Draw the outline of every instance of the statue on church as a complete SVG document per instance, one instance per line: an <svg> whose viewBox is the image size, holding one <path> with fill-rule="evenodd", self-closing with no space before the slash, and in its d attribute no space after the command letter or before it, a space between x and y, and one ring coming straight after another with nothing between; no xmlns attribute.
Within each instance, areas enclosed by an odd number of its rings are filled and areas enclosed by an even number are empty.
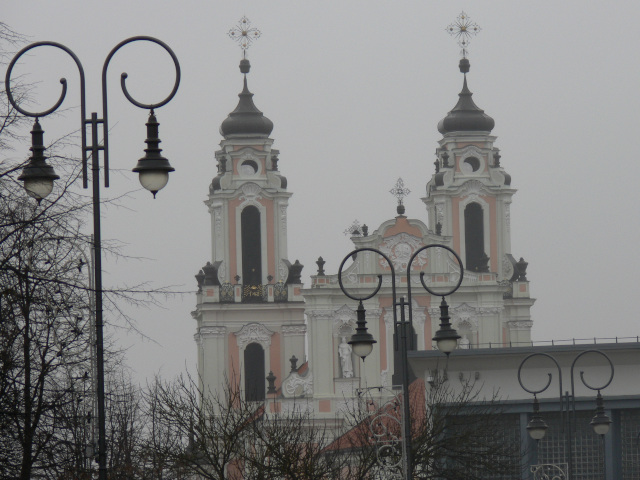
<svg viewBox="0 0 640 480"><path fill-rule="evenodd" d="M459 348L462 349L469 349L470 347L470 342L465 333L460 340L459 343Z"/></svg>
<svg viewBox="0 0 640 480"><path fill-rule="evenodd" d="M342 374L342 378L352 378L354 374L353 372L352 357L352 347L346 341L346 337L342 337L342 341L338 348L338 352L340 359Z"/></svg>

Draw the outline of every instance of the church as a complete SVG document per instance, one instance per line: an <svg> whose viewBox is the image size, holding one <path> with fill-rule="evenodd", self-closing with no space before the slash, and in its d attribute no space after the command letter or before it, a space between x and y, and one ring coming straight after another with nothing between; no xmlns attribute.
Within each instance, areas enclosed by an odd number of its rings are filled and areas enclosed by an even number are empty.
<svg viewBox="0 0 640 480"><path fill-rule="evenodd" d="M302 264L289 257L287 209L292 196L286 176L287 156L274 147L273 122L258 109L249 88L250 61L241 59L242 88L237 106L220 125L220 148L215 154L216 167L205 203L211 218L211 257L196 276L197 288L195 312L198 375L202 392L221 393L228 386L239 389L247 402L277 398L280 411L302 407L316 419L334 420L351 407L359 389L372 386L391 387L401 383L394 318L394 290L407 297L413 329L409 359L414 374L429 388L445 362L434 341L441 315L439 292L460 285L447 299L452 326L460 336L457 348L447 357L448 379L476 378L488 394L500 390L508 410L505 416L505 441L520 441L523 446L522 469L542 475L551 473L542 467L559 465L567 479L566 453L558 425L553 423L548 442L533 442L526 433L532 412L532 399L520 382L518 364L529 355L557 356L557 376L574 379L572 360L593 349L604 350L616 365L616 379L602 394L607 397L606 413L612 420L612 431L601 443L587 425L595 407L595 388L577 388L573 397L575 410L587 426L576 432L583 450L570 468L588 478L602 478L601 471L606 468L605 478L640 478L637 436L640 431L640 411L637 407L637 366L640 343L534 347L531 338L533 304L523 254L512 247L510 206L516 191L502 161L496 137L491 134L495 121L472 100L470 62L463 53L459 66L462 86L457 99L451 91L453 108L436 124L441 137L435 148L434 171L424 182L424 211L421 218L407 218L402 200L405 193L401 178L392 191L398 198L397 215L374 228L354 224L350 232L354 250L365 249L346 256L338 272L325 272L321 256L307 286L302 282ZM349 342L357 327L357 298L365 298L366 326L376 343L366 361L361 361ZM555 412L565 405L562 392L541 394L541 412ZM443 248L424 248L441 245L457 253L463 267ZM536 366L533 372L546 379L546 367ZM372 251L381 251L388 261Z"/></svg>
<svg viewBox="0 0 640 480"><path fill-rule="evenodd" d="M215 155L217 168L205 203L211 216L211 258L197 275L198 288L196 309L199 376L205 391L221 391L227 382L239 385L248 400L264 400L268 387L267 376L275 377L272 385L284 399L305 396L316 414L333 416L362 383L366 373L366 384L387 386L397 383L391 291L391 270L386 262L367 252L359 256L340 274L354 291L371 290L378 275L383 279L380 294L366 302L369 329L378 344L365 363L359 362L348 343L356 328L356 304L341 291L337 273L324 272L322 258L306 289L301 276L302 264L289 258L287 248L287 208L292 195L286 177L286 154L282 161L270 135L274 123L257 108L247 83L251 65L245 57L239 65L244 80L237 107L220 123L221 146ZM395 190L399 199L396 217L386 221L373 230L365 225L352 231L353 247L379 249L390 258L402 289L408 260L419 248L436 243L457 251L464 265L464 278L460 287L450 299L452 323L461 338L459 348L475 349L487 346L513 346L530 344L532 326L527 263L512 254L509 207L516 192L504 167L493 135L494 120L475 104L466 79L471 65L466 57L460 61L462 88L453 109L442 118L437 127L442 136L436 147L434 174L425 180L423 219L405 217L401 179ZM446 287L462 273L454 258L429 248L419 253L413 266L411 309L417 350L431 350L439 319L439 299L421 287L417 273L424 271L432 288Z"/></svg>

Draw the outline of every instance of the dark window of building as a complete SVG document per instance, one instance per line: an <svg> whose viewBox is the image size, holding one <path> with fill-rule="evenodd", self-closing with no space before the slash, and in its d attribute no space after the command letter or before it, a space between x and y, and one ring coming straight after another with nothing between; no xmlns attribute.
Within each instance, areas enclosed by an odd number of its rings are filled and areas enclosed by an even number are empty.
<svg viewBox="0 0 640 480"><path fill-rule="evenodd" d="M245 388L245 401L260 401L265 400L265 396L266 392L265 387L266 376L265 367L265 353L263 348L260 344L254 343L247 345L244 351L244 366Z"/></svg>
<svg viewBox="0 0 640 480"><path fill-rule="evenodd" d="M465 268L472 271L478 271L486 265L484 243L484 227L483 212L482 208L479 204L474 202L467 205L464 212L465 226L465 249L466 253Z"/></svg>
<svg viewBox="0 0 640 480"><path fill-rule="evenodd" d="M242 252L242 283L245 285L262 285L261 260L261 232L260 211L254 206L248 206L242 211L241 218Z"/></svg>

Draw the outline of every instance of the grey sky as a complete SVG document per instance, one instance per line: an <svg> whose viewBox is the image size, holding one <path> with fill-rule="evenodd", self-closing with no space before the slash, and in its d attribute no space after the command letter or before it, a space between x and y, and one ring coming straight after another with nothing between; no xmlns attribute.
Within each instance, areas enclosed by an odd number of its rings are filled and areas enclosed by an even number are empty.
<svg viewBox="0 0 640 480"><path fill-rule="evenodd" d="M33 40L55 40L71 48L82 60L87 78L89 111L100 111L100 77L103 60L113 46L126 37L144 34L159 37L174 49L182 65L183 80L176 99L157 111L163 150L176 170L155 202L130 171L143 153L146 113L127 103L119 88L119 73L128 71L131 91L143 101L156 101L169 92L174 77L170 60L158 47L135 46L115 58L110 68L111 157L114 169L110 196L136 190L121 202L124 208L106 208L102 235L124 241L126 254L154 259L108 262L105 269L108 282L152 281L156 285L173 285L182 290L195 290L194 274L210 257L210 219L203 202L216 167L212 156L220 140L218 126L236 104L242 81L238 66L242 51L225 34L245 14L263 35L247 53L253 67L248 80L256 104L274 123L274 147L281 151L279 168L289 181L289 258L304 263L303 280L316 271L315 259L322 254L332 274L352 245L342 232L356 219L373 229L395 214L395 198L388 192L400 176L412 193L405 200L408 216L426 221L426 211L421 200L434 165L438 121L455 105L463 81L457 67L460 49L444 29L463 10L483 28L469 46L471 69L468 79L476 104L494 118L502 162L517 191L511 208L512 254L529 260L528 276L535 299L533 337L537 340L638 335L636 277L640 270L638 208L640 133L640 67L637 60L640 37L638 2L528 1L469 1L461 3L420 0L386 1L127 1L3 1L1 20ZM158 342L159 346L128 335L129 359L141 379L160 369L167 376L195 364L194 323L190 316L196 298L191 294L168 301L164 309L153 308L134 311L140 329ZM58 95L58 79L65 75L70 83L66 113L41 120L47 139L79 127L77 75L72 63L42 48L25 63L23 71L41 72L42 105L47 108ZM27 156L27 146L9 155Z"/></svg>

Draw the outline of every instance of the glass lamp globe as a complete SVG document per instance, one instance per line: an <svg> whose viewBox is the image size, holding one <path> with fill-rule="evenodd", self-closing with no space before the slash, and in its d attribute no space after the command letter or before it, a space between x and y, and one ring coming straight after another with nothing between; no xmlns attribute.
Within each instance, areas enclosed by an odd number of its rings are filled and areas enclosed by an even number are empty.
<svg viewBox="0 0 640 480"><path fill-rule="evenodd" d="M45 198L52 192L54 183L53 179L43 178L30 178L24 180L24 188L28 195L35 199L39 201Z"/></svg>
<svg viewBox="0 0 640 480"><path fill-rule="evenodd" d="M353 350L353 352L364 360L373 350L373 343L369 342L357 342L351 343Z"/></svg>
<svg viewBox="0 0 640 480"><path fill-rule="evenodd" d="M526 428L531 438L535 440L541 440L545 435L548 427L546 423L542 419L539 415L534 415L528 424Z"/></svg>
<svg viewBox="0 0 640 480"><path fill-rule="evenodd" d="M168 171L164 170L143 170L139 172L139 180L141 185L155 196L156 193L167 185L169 177Z"/></svg>
<svg viewBox="0 0 640 480"><path fill-rule="evenodd" d="M437 348L441 351L446 354L450 353L457 348L458 342L456 338L444 338L442 339L438 339L436 343L437 343Z"/></svg>

